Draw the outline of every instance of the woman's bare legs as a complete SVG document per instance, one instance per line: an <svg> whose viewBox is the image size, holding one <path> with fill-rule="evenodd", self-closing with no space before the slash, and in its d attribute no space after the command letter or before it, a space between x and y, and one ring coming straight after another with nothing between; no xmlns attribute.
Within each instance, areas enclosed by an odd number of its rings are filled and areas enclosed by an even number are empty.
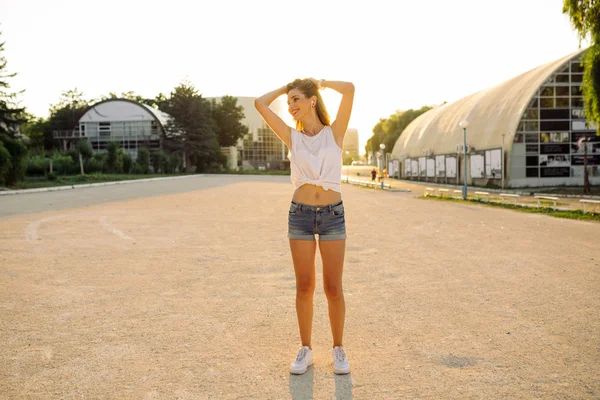
<svg viewBox="0 0 600 400"><path fill-rule="evenodd" d="M345 240L333 240L329 241L319 241L319 245L323 266L323 277L324 289L328 303L329 316L333 339L333 347L343 345L343 334L345 318L345 304L342 285L342 279L345 251Z"/></svg>
<svg viewBox="0 0 600 400"><path fill-rule="evenodd" d="M296 240L290 239L290 244L296 279L296 308L302 346L307 346L312 348L311 342L313 311L313 298L315 287L315 264L316 240Z"/></svg>

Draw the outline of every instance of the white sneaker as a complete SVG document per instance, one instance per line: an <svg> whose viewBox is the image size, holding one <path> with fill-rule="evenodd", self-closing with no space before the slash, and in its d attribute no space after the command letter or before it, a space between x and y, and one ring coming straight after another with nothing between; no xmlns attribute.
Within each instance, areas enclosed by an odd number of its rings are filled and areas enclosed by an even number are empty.
<svg viewBox="0 0 600 400"><path fill-rule="evenodd" d="M350 366L346 355L342 346L337 346L333 348L333 352L334 374L348 374L350 371Z"/></svg>
<svg viewBox="0 0 600 400"><path fill-rule="evenodd" d="M298 374L303 374L307 371L308 367L313 364L313 357L312 350L307 346L303 346L300 350L295 360L290 367L290 373L300 375Z"/></svg>

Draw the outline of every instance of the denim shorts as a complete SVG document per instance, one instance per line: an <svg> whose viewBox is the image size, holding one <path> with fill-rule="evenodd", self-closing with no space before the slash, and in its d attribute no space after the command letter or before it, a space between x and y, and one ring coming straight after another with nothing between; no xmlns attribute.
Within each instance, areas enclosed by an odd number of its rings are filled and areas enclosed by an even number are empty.
<svg viewBox="0 0 600 400"><path fill-rule="evenodd" d="M328 205L316 206L308 205L291 201L288 220L288 238L299 240L315 240L315 234L319 234L319 240L341 240L347 238L345 224L345 220L343 202Z"/></svg>

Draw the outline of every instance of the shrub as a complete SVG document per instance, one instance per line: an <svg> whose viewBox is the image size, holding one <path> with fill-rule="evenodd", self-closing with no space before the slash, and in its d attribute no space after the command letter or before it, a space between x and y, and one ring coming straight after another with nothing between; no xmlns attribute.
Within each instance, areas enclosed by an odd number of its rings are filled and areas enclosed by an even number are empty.
<svg viewBox="0 0 600 400"><path fill-rule="evenodd" d="M137 173L148 174L150 170L149 150L146 148L140 148L137 155L136 164L138 165L139 169L140 172L135 172Z"/></svg>
<svg viewBox="0 0 600 400"><path fill-rule="evenodd" d="M5 176L8 171L11 167L12 165L11 160L11 156L9 152L4 146L1 140L0 142L0 184L4 184L5 180Z"/></svg>
<svg viewBox="0 0 600 400"><path fill-rule="evenodd" d="M53 156L52 160L53 164L53 172L60 175L67 175L73 172L74 167L77 168L77 165L74 164L73 160L70 156L66 155L62 155L57 153Z"/></svg>
<svg viewBox="0 0 600 400"><path fill-rule="evenodd" d="M26 175L33 176L42 176L46 174L49 170L50 163L50 159L39 155L34 156L30 156L27 160Z"/></svg>
<svg viewBox="0 0 600 400"><path fill-rule="evenodd" d="M13 185L23 178L26 169L27 155L28 150L24 143L21 140L13 139L5 135L0 135L0 141L3 142L3 146L8 152L10 156L10 166L3 175L4 182L8 185Z"/></svg>
<svg viewBox="0 0 600 400"><path fill-rule="evenodd" d="M122 157L123 172L126 174L130 174L132 171L133 164L133 160L132 158L129 154L125 153Z"/></svg>

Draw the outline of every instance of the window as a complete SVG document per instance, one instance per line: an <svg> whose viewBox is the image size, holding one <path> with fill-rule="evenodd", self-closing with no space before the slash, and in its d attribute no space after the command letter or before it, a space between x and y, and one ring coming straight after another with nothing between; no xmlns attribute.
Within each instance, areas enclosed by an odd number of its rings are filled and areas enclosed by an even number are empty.
<svg viewBox="0 0 600 400"><path fill-rule="evenodd" d="M534 99L533 98L528 106L528 108L536 108L537 110L538 106L538 100L539 99L535 98Z"/></svg>
<svg viewBox="0 0 600 400"><path fill-rule="evenodd" d="M540 96L554 96L555 90L554 92L554 87L545 86L540 89Z"/></svg>
<svg viewBox="0 0 600 400"><path fill-rule="evenodd" d="M577 61L575 61L571 63L571 72L574 73L583 73L584 71L583 67L581 63Z"/></svg>
<svg viewBox="0 0 600 400"><path fill-rule="evenodd" d="M518 131L526 132L537 131L539 130L539 126L538 121L521 121L518 128Z"/></svg>
<svg viewBox="0 0 600 400"><path fill-rule="evenodd" d="M554 108L554 98L541 98L540 101L540 107L543 108Z"/></svg>
<svg viewBox="0 0 600 400"><path fill-rule="evenodd" d="M559 83L569 83L569 75L567 74L560 74L556 76L556 82Z"/></svg>
<svg viewBox="0 0 600 400"><path fill-rule="evenodd" d="M572 74L571 77L571 82L575 83L579 83L583 82L583 75L581 74Z"/></svg>
<svg viewBox="0 0 600 400"><path fill-rule="evenodd" d="M576 98L572 98L571 101L571 108L582 108L584 107L584 103L582 98L578 97Z"/></svg>
<svg viewBox="0 0 600 400"><path fill-rule="evenodd" d="M589 130L591 129L586 126L586 121L584 120L574 120L576 121L572 121L572 130L574 131L578 131Z"/></svg>
<svg viewBox="0 0 600 400"><path fill-rule="evenodd" d="M571 109L571 118L576 119L585 119L585 113L583 109Z"/></svg>
<svg viewBox="0 0 600 400"><path fill-rule="evenodd" d="M571 86L571 95L576 96L582 96L582 87L580 86Z"/></svg>
<svg viewBox="0 0 600 400"><path fill-rule="evenodd" d="M530 167L531 166L535 166L537 167L539 162L538 158L540 158L537 156L527 156L526 159L526 166Z"/></svg>
<svg viewBox="0 0 600 400"><path fill-rule="evenodd" d="M569 98L567 97L558 97L560 98L556 98L556 108L568 108L569 106Z"/></svg>
<svg viewBox="0 0 600 400"><path fill-rule="evenodd" d="M539 177L539 169L537 168L526 168L526 177L528 178L537 177L535 178Z"/></svg>
<svg viewBox="0 0 600 400"><path fill-rule="evenodd" d="M564 86L560 87L556 87L556 96L569 96L570 88L567 86Z"/></svg>
<svg viewBox="0 0 600 400"><path fill-rule="evenodd" d="M110 137L111 133L111 123L109 122L99 122L98 126L99 130L99 136L105 138Z"/></svg>
<svg viewBox="0 0 600 400"><path fill-rule="evenodd" d="M539 145L537 144L526 144L526 153L533 153L538 154L539 152Z"/></svg>
<svg viewBox="0 0 600 400"><path fill-rule="evenodd" d="M541 130L544 131L568 131L570 127L569 121L542 121L541 124Z"/></svg>
<svg viewBox="0 0 600 400"><path fill-rule="evenodd" d="M538 143L538 134L534 133L528 133L526 134L525 135L525 142L528 143Z"/></svg>
<svg viewBox="0 0 600 400"><path fill-rule="evenodd" d="M522 118L526 120L537 120L538 118L538 110L537 108L535 109L527 109L524 113Z"/></svg>
<svg viewBox="0 0 600 400"><path fill-rule="evenodd" d="M542 120L565 119L569 119L569 109L567 108L565 109L544 109L540 111L540 119Z"/></svg>

